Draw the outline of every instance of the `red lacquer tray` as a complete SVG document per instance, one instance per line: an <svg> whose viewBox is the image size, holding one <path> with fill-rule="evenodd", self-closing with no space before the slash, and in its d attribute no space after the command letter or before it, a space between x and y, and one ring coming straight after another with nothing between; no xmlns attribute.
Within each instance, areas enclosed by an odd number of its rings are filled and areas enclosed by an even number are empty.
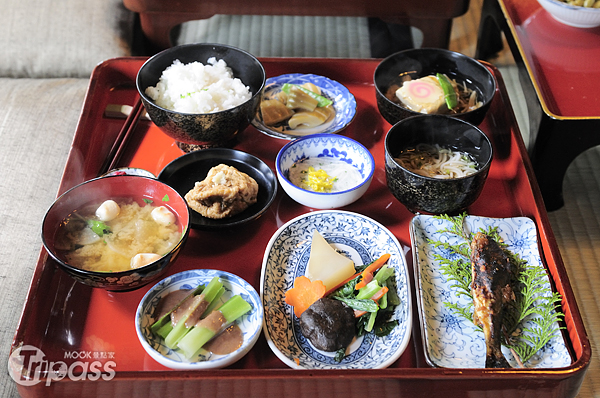
<svg viewBox="0 0 600 398"><path fill-rule="evenodd" d="M42 250L12 348L29 345L44 353L46 363L64 362L70 372L60 380L43 379L37 383L18 383L22 397L138 396L175 397L198 395L204 397L252 396L261 397L415 397L419 396L476 397L507 396L572 397L576 395L590 360L590 345L531 168L500 73L488 64L498 81L498 90L488 115L481 127L491 138L496 153L482 197L468 210L471 214L494 217L528 216L537 223L542 254L556 288L563 296L565 338L575 360L570 367L558 369L522 370L449 369L429 367L424 360L418 314L414 301L414 326L409 347L390 368L379 370L291 370L275 357L262 336L248 355L229 368L209 371L175 371L162 367L147 355L136 338L134 316L137 305L149 287L126 293L112 293L75 283ZM268 77L297 72L323 75L343 83L356 97L358 106L356 119L342 133L364 144L374 155L377 167L371 187L360 200L343 209L364 214L387 226L405 246L410 247L409 225L412 215L388 191L385 180L383 140L390 126L377 111L372 77L378 60L262 59ZM135 78L144 58L123 58L106 61L95 69L59 191L96 176L124 121L105 117L104 110L108 104L132 104L136 101ZM273 204L263 216L239 229L223 231L192 231L186 246L170 273L192 268L211 268L229 271L249 281L258 290L262 258L270 237L284 223L296 216L313 210L294 203L280 188ZM141 120L119 165L144 168L156 174L169 162L182 154L175 143L149 121ZM269 137L248 126L240 135L236 148L258 156L273 169L276 153L288 141ZM90 368L97 361L108 365L107 382ZM412 255L409 251L407 259L412 270Z"/></svg>
<svg viewBox="0 0 600 398"><path fill-rule="evenodd" d="M600 69L596 66L600 65L600 27L590 28L577 28L560 23L535 0L501 0L499 3L508 16L507 20L514 38L524 60L542 107L547 114L556 118L596 118L600 116Z"/></svg>

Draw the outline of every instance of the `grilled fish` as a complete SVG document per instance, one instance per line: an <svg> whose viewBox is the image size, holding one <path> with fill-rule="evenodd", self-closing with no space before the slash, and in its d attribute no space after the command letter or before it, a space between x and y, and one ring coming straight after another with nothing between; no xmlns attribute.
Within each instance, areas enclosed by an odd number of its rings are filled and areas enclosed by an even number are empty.
<svg viewBox="0 0 600 398"><path fill-rule="evenodd" d="M512 266L508 257L496 241L486 234L478 232L474 237L471 243L472 283L471 288L474 306L473 322L482 328L484 333L486 345L486 368L507 368L511 367L502 353L501 348L501 339L503 315L508 303L514 300L515 296L511 286L511 279L513 275Z"/></svg>

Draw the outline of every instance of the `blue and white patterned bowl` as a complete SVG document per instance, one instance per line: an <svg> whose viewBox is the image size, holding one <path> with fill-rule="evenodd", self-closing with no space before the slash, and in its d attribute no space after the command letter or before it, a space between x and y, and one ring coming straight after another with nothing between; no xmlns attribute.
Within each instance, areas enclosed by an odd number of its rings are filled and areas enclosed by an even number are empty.
<svg viewBox="0 0 600 398"><path fill-rule="evenodd" d="M600 9L598 8L587 7L571 5L559 0L538 0L539 4L556 20L567 25L580 28L592 28L600 26Z"/></svg>
<svg viewBox="0 0 600 398"><path fill-rule="evenodd" d="M226 367L232 364L247 354L254 345L260 335L264 314L258 293L249 283L235 275L224 271L203 269L196 269L182 272L165 278L150 289L142 299L137 309L135 322L138 339L148 354L155 360L168 368L186 370L195 370ZM184 355L177 350L172 350L165 346L163 340L151 333L150 328L154 321L153 314L155 309L161 298L173 291L181 289L193 289L202 284L207 284L215 276L220 278L226 291L221 298L223 302L234 295L239 294L252 306L252 310L236 321L243 333L243 345L232 353L225 355L218 355L209 353L201 354L191 360L186 359Z"/></svg>
<svg viewBox="0 0 600 398"><path fill-rule="evenodd" d="M355 140L342 135L320 134L313 134L288 143L280 150L276 158L276 173L281 186L290 197L300 204L317 209L329 209L343 207L356 201L366 192L371 183L375 168L375 161L369 150ZM293 184L289 179L289 170L294 164L303 159L319 157L341 160L357 168L363 178L353 188L343 191L331 193L316 192L303 189Z"/></svg>
<svg viewBox="0 0 600 398"><path fill-rule="evenodd" d="M372 369L388 367L402 355L410 340L412 325L410 282L403 249L394 235L381 224L363 215L346 211L325 210L305 214L293 219L281 227L270 239L263 260L261 276L261 298L265 311L264 331L268 344L277 357L290 367L297 369ZM293 287L294 278L305 274L310 254L311 241L315 228L333 246L350 258L358 265L369 263L386 253L391 253L389 264L394 267L396 287L400 302L394 311L393 317L399 324L386 337L376 337L372 334L368 334L354 341L349 348L349 354L339 363L334 360L334 353L316 350L300 331L299 320L293 313L293 308L285 303L284 298L286 291Z"/></svg>
<svg viewBox="0 0 600 398"><path fill-rule="evenodd" d="M311 74L287 74L266 79L263 99L269 99L279 92L285 83L296 84L301 85L307 83L312 83L321 89L322 95L332 100L336 114L334 120L323 125L312 128L300 129L291 129L287 127L278 129L264 125L260 116L260 109L251 124L260 131L268 135L279 138L290 139L295 139L302 136L319 133L338 133L348 126L355 117L357 104L355 98L346 87L338 82L322 76Z"/></svg>
<svg viewBox="0 0 600 398"><path fill-rule="evenodd" d="M451 228L450 222L426 215L416 215L411 222L410 229L413 251L417 298L421 320L425 357L431 366L450 368L485 368L486 348L483 333L477 330L473 323L460 316L445 306L445 303L468 304L469 298L458 294L454 282L441 273L435 254L445 255L442 248L429 243L429 240L447 242L455 245L462 238L439 231ZM543 267L537 243L537 231L534 221L525 217L506 218L502 219L472 216L467 216L465 223L469 231L476 232L481 228L496 227L504 243L508 244L508 249L517 254L531 265ZM561 333L559 330L548 344L525 364L529 368L557 368L570 366L572 360ZM517 363L508 349L502 347L503 352L512 367L516 367ZM550 287L550 281L546 278L546 284Z"/></svg>

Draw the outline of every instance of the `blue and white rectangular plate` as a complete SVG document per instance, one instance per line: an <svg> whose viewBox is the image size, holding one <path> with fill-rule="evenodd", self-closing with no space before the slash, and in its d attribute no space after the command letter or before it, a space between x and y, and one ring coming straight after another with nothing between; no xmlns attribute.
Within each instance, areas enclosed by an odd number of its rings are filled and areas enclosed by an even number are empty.
<svg viewBox="0 0 600 398"><path fill-rule="evenodd" d="M434 247L429 241L443 241L452 244L458 243L461 238L451 234L438 232L450 228L451 222L426 215L416 215L410 224L410 233L413 252L418 305L421 320L425 357L431 366L450 368L485 368L486 347L483 333L477 329L473 323L446 307L444 303L467 304L470 299L463 295L457 296L457 289L440 271L439 261L435 260L435 254L443 255L443 249ZM505 218L501 219L472 216L467 216L465 220L466 228L473 233L483 228L496 227L502 239L510 251L517 254L531 265L543 267L537 241L537 230L533 221L525 217ZM551 341L524 365L529 368L557 368L569 366L573 361L567 348L561 331L557 330ZM517 363L508 349L502 347L504 355L513 367L517 367ZM546 284L551 285L546 275Z"/></svg>

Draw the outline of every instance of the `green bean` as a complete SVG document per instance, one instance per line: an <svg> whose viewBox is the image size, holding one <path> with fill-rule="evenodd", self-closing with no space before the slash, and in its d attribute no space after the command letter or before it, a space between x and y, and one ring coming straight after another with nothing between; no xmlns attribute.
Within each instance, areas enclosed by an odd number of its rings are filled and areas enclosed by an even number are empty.
<svg viewBox="0 0 600 398"><path fill-rule="evenodd" d="M456 93L452 84L446 75L437 72L436 76L444 93L445 101L447 105L448 109L452 110L454 108L458 105L458 101Z"/></svg>

